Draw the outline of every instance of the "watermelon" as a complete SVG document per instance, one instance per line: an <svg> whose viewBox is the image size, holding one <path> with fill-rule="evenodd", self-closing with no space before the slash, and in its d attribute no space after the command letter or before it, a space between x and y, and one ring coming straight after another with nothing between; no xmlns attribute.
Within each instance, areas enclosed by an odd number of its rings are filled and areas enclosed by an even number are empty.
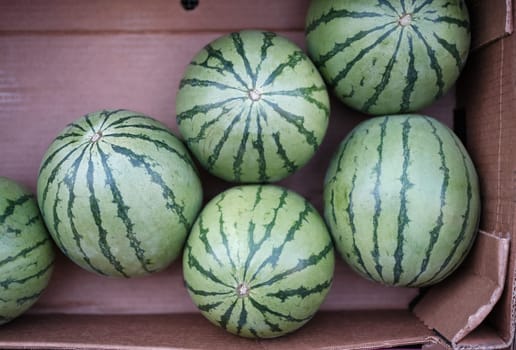
<svg viewBox="0 0 516 350"><path fill-rule="evenodd" d="M52 142L42 160L37 183L38 201L43 217L53 238L63 253L80 266L92 272L102 275L128 277L146 275L163 269L180 255L188 232L200 208L202 200L202 189L196 168L183 143L163 124L147 116L127 110L104 110L85 115L67 126Z"/></svg>
<svg viewBox="0 0 516 350"><path fill-rule="evenodd" d="M197 53L187 68L181 81L176 100L177 123L188 147L204 168L213 174L228 181L240 183L260 183L277 181L289 175L307 163L318 149L327 129L330 108L327 89L317 69L302 50L284 37L271 32L253 31L241 31L222 36L210 43Z"/></svg>
<svg viewBox="0 0 516 350"><path fill-rule="evenodd" d="M471 37L469 16L464 0L415 0L411 1L397 0L312 0L307 14L305 31L308 53L337 97L350 107L369 114L378 115L414 112L427 106L447 92L457 79L467 59Z"/></svg>
<svg viewBox="0 0 516 350"><path fill-rule="evenodd" d="M35 198L29 190L10 179L0 176L0 325L8 322L25 312L38 300L48 285L52 274L54 263L54 246L41 217Z"/></svg>
<svg viewBox="0 0 516 350"><path fill-rule="evenodd" d="M208 203L197 218L186 244L183 256L183 268L185 284L192 299L204 316L211 322L236 335L252 338L268 338L277 337L296 330L312 318L325 298L332 282L334 267L334 247L323 219L308 201L294 192L278 186L249 184L231 188L219 194Z"/></svg>
<svg viewBox="0 0 516 350"><path fill-rule="evenodd" d="M339 253L349 265L364 277L387 285L417 287L435 284L450 275L462 262L473 244L477 232L480 213L479 183L474 166L465 148L455 134L447 127L433 118L421 115L393 115L382 117L375 117L359 124L344 140L331 161L324 184L324 214Z"/></svg>

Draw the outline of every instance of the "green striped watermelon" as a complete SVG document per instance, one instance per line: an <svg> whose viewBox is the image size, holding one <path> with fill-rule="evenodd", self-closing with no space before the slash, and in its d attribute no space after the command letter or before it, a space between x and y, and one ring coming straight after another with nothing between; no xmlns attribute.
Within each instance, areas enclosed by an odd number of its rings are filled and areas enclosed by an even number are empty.
<svg viewBox="0 0 516 350"><path fill-rule="evenodd" d="M327 90L317 69L300 48L283 37L270 32L252 31L242 31L223 36L205 46L193 59L188 66L181 82L176 101L177 122L188 147L206 169L217 176L232 182L271 182L284 178L308 162L318 148L326 132L329 115L329 103Z"/></svg>
<svg viewBox="0 0 516 350"><path fill-rule="evenodd" d="M272 185L246 185L232 188L220 194L210 201L202 211L195 223L186 244L183 257L183 267L185 284L192 299L207 319L230 332L244 337L257 338L272 338L294 331L310 320L323 301L332 283L334 267L334 247L323 219L308 201L292 191Z"/></svg>
<svg viewBox="0 0 516 350"><path fill-rule="evenodd" d="M126 110L92 112L72 123L59 134L50 146L41 163L38 180L38 201L44 219L53 238L65 255L85 269L104 275L129 277L148 274L163 269L180 254L187 234L200 208L202 200L202 188L197 172L185 146L162 124L146 116Z"/></svg>
<svg viewBox="0 0 516 350"><path fill-rule="evenodd" d="M37 301L49 283L52 274L54 263L54 248L40 214L35 197L25 188L14 181L0 176L0 325L10 321L23 313Z"/></svg>
<svg viewBox="0 0 516 350"><path fill-rule="evenodd" d="M458 77L467 59L470 43L470 23L467 9L464 0L312 0L306 19L306 37L309 54L332 90L345 104L363 112L375 115L414 112L430 104L449 90Z"/></svg>
<svg viewBox="0 0 516 350"><path fill-rule="evenodd" d="M414 287L429 285L439 282L453 272L463 260L471 247L477 232L480 211L479 184L474 166L464 147L452 131L435 119L419 115L396 115L374 118L360 124L343 141L333 159L326 175L324 191L324 212L336 245L343 258L357 271L367 278L389 285Z"/></svg>

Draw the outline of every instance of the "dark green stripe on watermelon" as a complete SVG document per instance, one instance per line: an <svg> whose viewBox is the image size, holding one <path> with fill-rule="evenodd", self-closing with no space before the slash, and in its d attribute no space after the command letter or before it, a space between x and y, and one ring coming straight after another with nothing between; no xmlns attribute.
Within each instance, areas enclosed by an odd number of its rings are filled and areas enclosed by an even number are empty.
<svg viewBox="0 0 516 350"><path fill-rule="evenodd" d="M200 63L192 62L191 64L195 65L199 65L207 69L213 69L220 73L228 72L234 77L235 81L239 83L246 90L247 84L239 74L235 71L233 67L233 63L225 58L220 50L215 49L210 45L206 45L205 49L208 55L204 62ZM213 59L223 66L222 68L214 66L209 66L209 61Z"/></svg>
<svg viewBox="0 0 516 350"><path fill-rule="evenodd" d="M426 119L431 127L434 135L439 145L439 151L438 151L441 162L439 169L443 172L443 180L440 193L440 205L439 214L436 220L435 225L429 232L430 238L427 250L426 250L424 259L422 261L420 271L416 274L412 280L407 283L408 287L417 282L419 278L426 270L436 243L439 239L439 236L444 223L443 219L444 215L443 209L446 204L446 195L448 188L450 177L450 170L447 166L446 157L443 147L443 141L437 132L436 128L429 119Z"/></svg>
<svg viewBox="0 0 516 350"><path fill-rule="evenodd" d="M330 88L336 88L339 83L344 79L353 67L371 51L374 49L392 34L398 29L395 27L393 27L387 31L380 36L370 45L361 50L352 60L348 61L344 68L329 82Z"/></svg>
<svg viewBox="0 0 516 350"><path fill-rule="evenodd" d="M14 255L6 256L8 257L3 257L0 261L0 267L7 264L12 262L20 258L26 258L28 254L29 254L44 245L50 243L49 238L45 238L41 240L32 245L21 250Z"/></svg>
<svg viewBox="0 0 516 350"><path fill-rule="evenodd" d="M104 276L106 273L94 265L84 250L81 243L83 236L77 230L75 222L75 214L73 210L76 197L74 190L74 186L77 180L78 169L79 169L88 147L84 147L78 158L74 161L70 170L72 171L71 175L65 177L62 183L67 187L68 193L68 200L66 208L67 216L72 234L73 239L81 255L81 257L88 266L90 268L94 271ZM57 217L57 206L60 199L55 198L54 213L55 232L54 236L56 236L60 247L64 247L59 229L57 227L58 223L62 220ZM68 253L68 249L66 248L62 251L66 254ZM45 190L48 190L49 181ZM60 193L57 191L56 196ZM95 201L94 197L92 201Z"/></svg>
<svg viewBox="0 0 516 350"><path fill-rule="evenodd" d="M265 227L265 232L261 240L258 245L254 245L254 242L250 242L250 250L251 254L249 254L248 260L245 265L244 280L247 280L247 274L249 270L250 262L266 240L270 239L280 210L285 207L288 192L283 189L279 197L277 206L273 208L273 216L270 222ZM269 264L275 266L287 242L292 240L296 230L301 226L303 220L307 214L306 210L300 213L299 218L289 229L285 238L281 245L273 249L271 255L260 264L249 280L252 281L256 279L258 274L262 271L263 268Z"/></svg>
<svg viewBox="0 0 516 350"><path fill-rule="evenodd" d="M108 163L108 155L102 151L101 147L97 144L97 149L105 176L106 176L106 182L108 185L112 195L114 204L117 206L117 217L120 218L124 225L126 230L126 236L130 243L131 248L133 248L135 254L143 270L149 273L154 272L147 267L145 251L142 247L140 241L136 236L136 234L133 229L134 225L129 214L129 208L125 203L122 194L117 185L116 180Z"/></svg>
<svg viewBox="0 0 516 350"><path fill-rule="evenodd" d="M223 243L226 254L231 266L232 270L232 271L236 271L236 264L232 257L232 256L229 245L228 237L225 231L224 226L225 223L222 211L221 203L224 199L224 195L223 192L220 196L220 200L216 203L217 210L219 215L218 226L219 232L221 236L222 243ZM237 280L235 276L232 277L236 280Z"/></svg>
<svg viewBox="0 0 516 350"><path fill-rule="evenodd" d="M263 63L266 59L268 54L268 49L274 45L273 40L276 36L276 34L272 32L263 32L262 35L263 35L262 44L260 52L261 53L260 57L260 61L256 67L256 68L253 81L253 86L256 86L256 80L261 70Z"/></svg>
<svg viewBox="0 0 516 350"><path fill-rule="evenodd" d="M160 174L154 170L152 165L148 157L134 152L128 148L114 144L111 144L111 148L114 152L127 158L134 167L146 169L144 170L150 178L150 181L158 185L162 191L162 196L166 203L166 208L171 210L178 215L180 223L186 228L190 227L190 223L184 215L184 206L177 203L174 192L165 182Z"/></svg>
<svg viewBox="0 0 516 350"><path fill-rule="evenodd" d="M307 59L303 51L296 51L289 55L287 61L279 64L273 71L265 80L260 87L264 88L273 83L278 77L282 75L283 71L288 68L294 68L298 64Z"/></svg>
<svg viewBox="0 0 516 350"><path fill-rule="evenodd" d="M246 118L244 124L244 129L242 133L242 137L233 164L233 173L237 182L240 182L242 174L242 170L244 157L250 133L249 134L252 118L252 111L255 105L251 104Z"/></svg>
<svg viewBox="0 0 516 350"><path fill-rule="evenodd" d="M358 248L357 241L356 242L357 231L355 223L355 214L354 209L353 194L355 187L357 177L356 168L352 178L352 179L348 197L348 204L346 208L345 208L349 223L351 232L352 242L353 250L352 248L352 253L357 260L361 271L371 279L374 279L370 272L365 265L363 257L361 252Z"/></svg>
<svg viewBox="0 0 516 350"><path fill-rule="evenodd" d="M257 108L256 128L257 132L256 140L253 141L252 145L256 150L258 154L258 177L260 182L268 182L269 178L266 171L266 159L264 147L263 128L261 122L262 118L266 123L267 117L264 111L262 106L258 105Z"/></svg>
<svg viewBox="0 0 516 350"><path fill-rule="evenodd" d="M424 8L427 6L431 5L434 1L435 0L426 0L420 4L416 9L415 7L414 13L418 13L419 12Z"/></svg>
<svg viewBox="0 0 516 350"><path fill-rule="evenodd" d="M307 25L306 30L305 28L305 33L308 34L314 30L322 24L328 23L336 19L346 17L361 19L368 18L382 18L384 14L367 11L359 12L348 11L344 9L340 10L331 9L330 11L322 16L316 20Z"/></svg>
<svg viewBox="0 0 516 350"><path fill-rule="evenodd" d="M230 34L233 41L234 46L244 65L247 76L254 82L256 81L256 77L249 61L247 53L245 52L244 43L242 39L240 34L236 32Z"/></svg>
<svg viewBox="0 0 516 350"><path fill-rule="evenodd" d="M99 204L95 195L94 176L94 166L91 157L88 162L87 179L87 186L90 193L89 199L90 209L92 215L98 231L98 244L103 255L121 276L130 277L125 272L123 266L117 257L112 253L111 248L107 240L108 233L103 226ZM70 192L70 198L75 195Z"/></svg>
<svg viewBox="0 0 516 350"><path fill-rule="evenodd" d="M32 303L39 299L43 292L44 292L45 288L44 288L39 291L29 295L21 297L15 300L18 305L23 305L27 303Z"/></svg>
<svg viewBox="0 0 516 350"><path fill-rule="evenodd" d="M56 176L60 170L63 164L77 151L83 151L84 153L83 146L87 143L83 143L75 146L72 150L68 151L67 155L60 160L55 166L52 170L49 176L48 181L43 191L42 200L44 203L47 199L49 187L54 181ZM47 167L51 164L54 158L63 151L67 149L71 144L77 143L77 140L73 140L56 149L56 150L45 158L40 168L40 171L45 171ZM42 212L44 212L44 208L41 208Z"/></svg>
<svg viewBox="0 0 516 350"><path fill-rule="evenodd" d="M437 91L435 95L435 98L442 96L444 92L444 88L445 84L443 78L443 72L436 55L435 49L432 48L421 32L415 24L413 27L414 31L424 45L427 51L427 54L430 60L430 67L435 73L437 81L436 82L437 87Z"/></svg>
<svg viewBox="0 0 516 350"><path fill-rule="evenodd" d="M296 297L305 298L315 293L320 293L330 287L332 283L332 279L331 279L319 284L318 284L312 288L307 288L303 286L299 287L295 289L281 290L274 293L268 293L265 295L272 297L280 299L283 303L287 299L292 297Z"/></svg>
<svg viewBox="0 0 516 350"><path fill-rule="evenodd" d="M278 104L268 100L264 100L267 106L269 106L272 110L278 114L288 123L292 125L297 129L299 133L305 137L307 143L316 151L319 145L317 138L314 132L307 129L304 125L304 117L290 112L284 109Z"/></svg>
<svg viewBox="0 0 516 350"><path fill-rule="evenodd" d="M283 241L280 245L272 249L270 256L262 262L251 277L250 281L254 281L260 273L267 265L276 266L278 261L282 254L286 244L294 239L295 233L300 229L307 217L314 209L307 203L303 211L299 213L299 215L297 219L292 225L287 232ZM287 193L283 193L279 199L279 204L275 211L274 222L269 223L266 230L266 233L269 234L268 238L275 222L279 210L284 207ZM258 285L254 285L254 289L261 285L269 284L269 282L264 282Z"/></svg>
<svg viewBox="0 0 516 350"><path fill-rule="evenodd" d="M195 269L205 277L219 285L224 286L228 288L233 289L233 287L225 282L220 278L215 275L211 270L206 270L192 253L192 248L188 245L184 248L186 249L185 253L187 257L187 262L189 267Z"/></svg>
<svg viewBox="0 0 516 350"><path fill-rule="evenodd" d="M45 275L52 270L54 262L54 260L51 260L48 264L39 270L32 274L21 278L14 278L10 277L6 279L2 280L0 280L0 287L1 287L5 290L11 287L12 284L17 284L22 285L31 280L34 279L40 278ZM48 244L48 241L43 242Z"/></svg>
<svg viewBox="0 0 516 350"><path fill-rule="evenodd" d="M374 188L373 193L375 203L374 208L375 212L373 216L373 249L371 253L375 264L375 268L378 274L380 279L383 280L382 270L382 266L380 262L380 256L378 240L378 231L379 219L382 208L382 202L380 192L382 173L383 151L383 146L387 128L388 118L384 118L384 121L380 125L381 132L380 133L380 139L379 144L377 147L378 156L378 160L374 168L375 175L376 175Z"/></svg>
<svg viewBox="0 0 516 350"><path fill-rule="evenodd" d="M201 105L197 105L191 109L181 113L177 115L178 124L181 124L185 120L194 118L198 114L202 114L210 112L210 111L225 107L228 103L240 100L241 101L245 101L245 97L232 97L217 102Z"/></svg>
<svg viewBox="0 0 516 350"><path fill-rule="evenodd" d="M439 269L431 279L438 281L442 279L443 277L439 275L448 268L451 261L460 245L463 244L470 217L471 219L471 204L473 197L473 191L471 183L472 180L468 165L467 164L466 156L462 153L462 158L466 179L467 186L466 191L467 201L462 223L459 233L448 256L444 260L442 264ZM461 263L464 259L469 250L469 248L463 251L464 252L460 258L456 260L456 265ZM461 148L456 139L452 134L451 136L457 148ZM453 267L454 270L456 266ZM477 224L478 227L478 221Z"/></svg>
<svg viewBox="0 0 516 350"><path fill-rule="evenodd" d="M305 99L306 101L311 103L321 110L327 115L329 116L330 111L328 106L320 102L320 101L313 97L314 92L319 92L327 90L325 86L317 86L313 85L309 87L303 87L292 90L283 90L279 91L267 92L262 95L267 96L285 96L300 97Z"/></svg>
<svg viewBox="0 0 516 350"><path fill-rule="evenodd" d="M277 153L280 157L283 162L283 167L287 169L288 169L288 171L292 173L298 169L298 165L297 165L291 160L290 160L280 139L280 134L281 133L277 132L272 134L273 139L277 148Z"/></svg>
<svg viewBox="0 0 516 350"><path fill-rule="evenodd" d="M222 90L230 90L245 91L240 87L236 87L218 82L210 80L204 80L192 78L190 79L185 79L181 80L179 88L180 88L184 87L188 85L194 87L211 87Z"/></svg>
<svg viewBox="0 0 516 350"><path fill-rule="evenodd" d="M363 30L358 32L341 43L336 43L331 50L324 54L314 59L315 63L320 66L324 66L326 62L334 57L338 54L344 49L348 47L354 43L366 37L367 35L372 34L378 31L383 30L388 26L393 24L390 22L385 23L367 30Z"/></svg>
<svg viewBox="0 0 516 350"><path fill-rule="evenodd" d="M4 224L6 220L9 216L13 215L17 207L22 205L33 199L33 195L27 194L21 196L14 200L6 200L9 204L5 209L3 213L0 216L0 224Z"/></svg>
<svg viewBox="0 0 516 350"><path fill-rule="evenodd" d="M374 88L375 92L365 103L362 108L365 112L369 111L372 106L376 104L379 97L389 83L391 77L391 73L394 67L398 54L404 31L400 31L396 46L392 55L388 62L382 75L382 78L379 84Z"/></svg>
<svg viewBox="0 0 516 350"><path fill-rule="evenodd" d="M415 66L414 44L412 35L407 35L408 39L408 55L409 59L407 67L406 80L406 84L403 90L402 99L400 107L400 112L407 112L410 108L410 99L412 94L414 90L415 85L418 78L418 72Z"/></svg>
<svg viewBox="0 0 516 350"><path fill-rule="evenodd" d="M212 154L208 157L207 162L207 169L210 170L213 168L219 157L222 149L227 141L233 129L239 123L242 118L242 114L238 112L234 118L233 118L231 122L224 131L223 135L218 141L213 149ZM241 111L245 110L247 106L242 106Z"/></svg>
<svg viewBox="0 0 516 350"><path fill-rule="evenodd" d="M395 262L394 269L394 278L393 283L397 285L403 272L402 262L403 264L404 253L405 229L410 220L408 213L408 209L407 192L413 185L410 181L408 174L408 169L411 161L410 157L410 149L408 145L409 139L409 135L411 127L409 117L403 122L402 137L403 157L402 174L400 179L401 183L400 198L400 207L398 217L397 247L394 253Z"/></svg>

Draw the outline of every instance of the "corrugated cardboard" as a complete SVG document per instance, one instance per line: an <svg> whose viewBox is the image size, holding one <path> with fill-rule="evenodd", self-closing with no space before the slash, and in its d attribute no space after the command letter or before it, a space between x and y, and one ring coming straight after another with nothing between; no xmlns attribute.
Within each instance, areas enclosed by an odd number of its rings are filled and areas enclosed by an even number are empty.
<svg viewBox="0 0 516 350"><path fill-rule="evenodd" d="M456 345L483 322L500 298L505 282L510 242L508 238L502 238L482 232L477 236L477 241L463 268L456 272L453 277L446 280L430 289L416 305L413 311L429 328L433 329L452 343Z"/></svg>
<svg viewBox="0 0 516 350"><path fill-rule="evenodd" d="M304 327L291 335L273 341L252 341L235 337L208 323L196 310L182 285L181 266L177 263L156 275L134 280L116 280L92 275L78 268L60 255L51 285L36 306L22 317L0 328L0 348L156 349L173 348L231 349L236 348L306 349L345 349L408 346L471 348L505 348L511 345L514 334L514 316L516 204L516 145L514 42L512 31L513 9L510 1L469 1L473 23L473 50L457 88L424 111L451 126L461 135L478 169L482 188L482 233L470 259L444 284L425 290L385 287L363 280L339 261L332 290L320 313ZM192 56L206 43L225 32L247 28L262 28L277 31L304 47L303 26L308 0L202 1L196 11L183 11L178 1L158 0L71 1L61 0L37 2L0 0L0 172L34 189L39 163L48 144L66 124L86 113L105 108L128 108L148 114L162 121L177 132L174 115L175 95L181 74ZM331 156L339 143L351 128L366 117L350 110L332 99L332 114L328 133L320 150L307 167L280 183L306 196L320 211L322 207L322 179ZM205 174L206 200L230 185Z"/></svg>

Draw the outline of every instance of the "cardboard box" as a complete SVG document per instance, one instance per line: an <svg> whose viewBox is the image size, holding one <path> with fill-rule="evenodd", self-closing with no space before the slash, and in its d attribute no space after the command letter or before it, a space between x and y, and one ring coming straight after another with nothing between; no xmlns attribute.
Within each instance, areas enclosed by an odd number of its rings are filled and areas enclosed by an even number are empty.
<svg viewBox="0 0 516 350"><path fill-rule="evenodd" d="M196 310L183 287L180 262L153 276L129 280L100 277L81 270L60 254L51 284L40 300L27 314L0 328L0 348L63 348L96 349L209 348L338 349L407 346L501 349L510 347L514 336L515 308L514 294L515 258L513 240L516 230L516 173L515 62L516 40L512 32L513 11L510 0L473 1L469 3L473 27L473 48L465 70L455 90L424 111L455 128L464 141L477 167L481 182L483 211L479 236L473 251L461 269L443 283L425 290L385 287L364 280L353 273L339 260L332 289L320 312L304 327L289 336L269 341L251 341L233 336L207 322ZM86 113L106 108L124 108L139 111L163 121L177 133L174 112L175 95L182 72L194 54L208 42L220 35L235 30L257 28L277 31L304 47L303 27L308 0L202 1L197 9L186 13L178 0L46 1L12 1L0 1L0 174L14 179L34 190L39 164L48 144L66 124ZM350 129L365 117L332 100L332 115L327 136L315 158L299 172L280 183L301 193L320 210L322 206L322 180L330 158L337 145ZM206 200L230 185L204 174Z"/></svg>

